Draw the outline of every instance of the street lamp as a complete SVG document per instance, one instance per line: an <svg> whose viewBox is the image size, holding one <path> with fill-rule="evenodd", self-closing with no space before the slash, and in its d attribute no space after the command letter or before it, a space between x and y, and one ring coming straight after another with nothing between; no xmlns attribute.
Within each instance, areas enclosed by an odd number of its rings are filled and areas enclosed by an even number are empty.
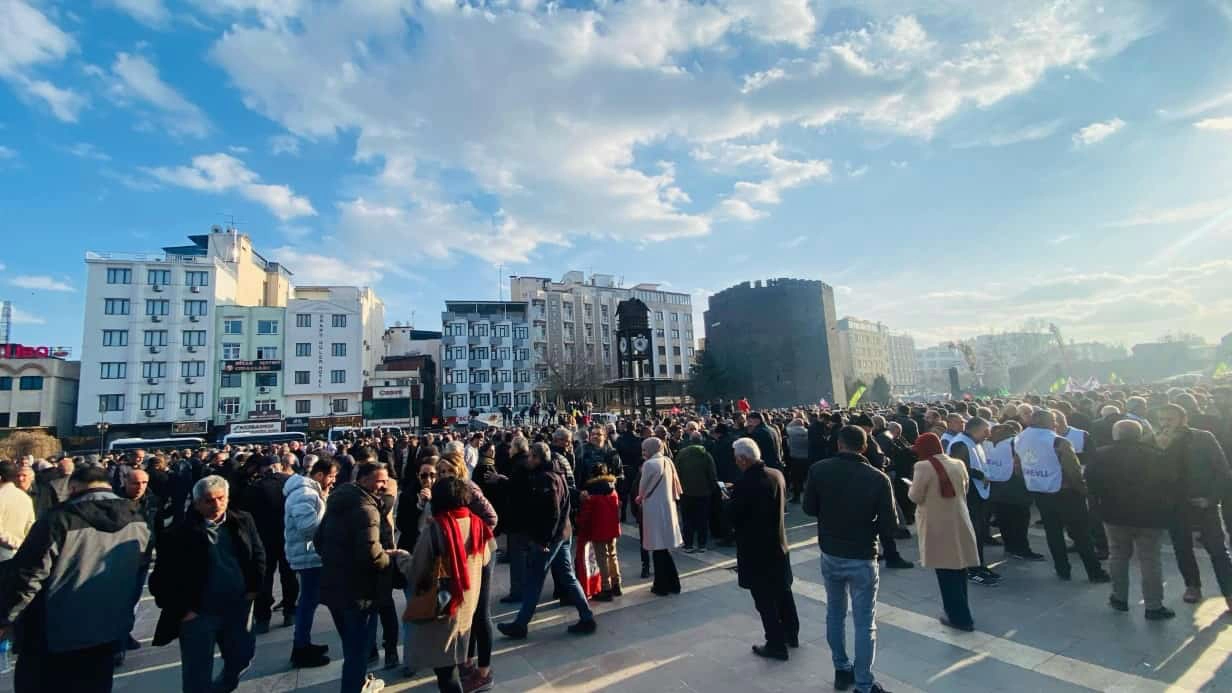
<svg viewBox="0 0 1232 693"><path fill-rule="evenodd" d="M104 454L105 440L106 433L109 428L109 422L101 421L96 424L99 437L99 453L100 457Z"/></svg>

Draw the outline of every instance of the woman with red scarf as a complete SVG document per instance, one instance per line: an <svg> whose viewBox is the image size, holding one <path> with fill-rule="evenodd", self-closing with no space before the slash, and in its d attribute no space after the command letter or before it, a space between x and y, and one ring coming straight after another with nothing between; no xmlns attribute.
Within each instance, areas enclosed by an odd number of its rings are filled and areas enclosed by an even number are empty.
<svg viewBox="0 0 1232 693"><path fill-rule="evenodd" d="M942 597L945 614L940 620L945 625L967 632L974 630L974 622L968 605L967 584L967 568L979 564L975 535L966 505L966 498L969 480L966 464L943 454L940 439L935 433L920 434L912 448L919 460L914 467L909 497L917 506L918 541L922 566L935 569Z"/></svg>
<svg viewBox="0 0 1232 693"><path fill-rule="evenodd" d="M463 693L463 688L458 673L458 665L466 662L474 614L479 603L484 567L490 562L493 545L492 529L468 508L472 494L471 485L462 478L442 478L433 485L431 492L432 517L420 535L413 554L399 565L407 578L408 584L420 589L432 585L437 558L441 560L450 580L450 598L443 617L436 621L412 623L411 649L406 658L408 665L414 670L433 669L437 677L439 690L445 693Z"/></svg>

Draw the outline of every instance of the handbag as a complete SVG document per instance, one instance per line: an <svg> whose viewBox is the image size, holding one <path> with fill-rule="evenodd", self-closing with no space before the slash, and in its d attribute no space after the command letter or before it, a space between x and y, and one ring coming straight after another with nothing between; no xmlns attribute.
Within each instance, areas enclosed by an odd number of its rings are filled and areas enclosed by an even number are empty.
<svg viewBox="0 0 1232 693"><path fill-rule="evenodd" d="M436 528L434 524L429 530L433 553L432 566L428 577L416 585L403 613L402 620L409 623L428 623L448 618L448 607L452 598L453 578L448 574L442 554L438 547Z"/></svg>

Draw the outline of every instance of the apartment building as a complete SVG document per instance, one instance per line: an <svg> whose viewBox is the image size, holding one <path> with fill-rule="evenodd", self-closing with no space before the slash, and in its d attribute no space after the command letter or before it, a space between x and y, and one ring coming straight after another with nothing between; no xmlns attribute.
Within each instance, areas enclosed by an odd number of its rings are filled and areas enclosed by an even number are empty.
<svg viewBox="0 0 1232 693"><path fill-rule="evenodd" d="M442 371L444 375L440 384L444 417L466 417L472 409L487 413L508 405L516 411L533 404L538 363L536 350L532 347L530 309L525 301L447 301L442 316Z"/></svg>
<svg viewBox="0 0 1232 693"><path fill-rule="evenodd" d="M50 429L54 435L66 436L72 434L75 422L80 363L51 356L52 350L46 347L31 347L15 344L0 344L0 429L41 427Z"/></svg>
<svg viewBox="0 0 1232 693"><path fill-rule="evenodd" d="M249 433L282 431L284 415L283 388L285 376L283 368L286 307L253 307L222 305L217 307L215 328L216 350L221 363L215 381L217 404L213 419L215 426L226 427L230 433Z"/></svg>
<svg viewBox="0 0 1232 693"><path fill-rule="evenodd" d="M889 381L891 376L888 340L889 332L883 324L846 317L836 322L836 327L842 349L844 375L848 382L860 380L870 387L877 376L883 376Z"/></svg>
<svg viewBox="0 0 1232 693"><path fill-rule="evenodd" d="M139 435L148 437L207 432L216 406L213 387L221 371L216 316L219 306L285 306L290 292L291 272L256 253L248 235L215 227L210 233L190 236L187 245L164 247L161 253L86 252L85 309L79 395L75 421L79 427L107 423L113 437Z"/></svg>
<svg viewBox="0 0 1232 693"><path fill-rule="evenodd" d="M888 333L886 337L889 371L888 378L895 394L907 394L915 392L918 386L915 343L911 335Z"/></svg>

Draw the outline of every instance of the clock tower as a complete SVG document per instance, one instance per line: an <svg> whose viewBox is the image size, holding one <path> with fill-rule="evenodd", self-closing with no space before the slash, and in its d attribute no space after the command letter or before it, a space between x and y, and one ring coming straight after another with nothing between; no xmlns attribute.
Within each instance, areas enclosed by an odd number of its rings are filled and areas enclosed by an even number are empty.
<svg viewBox="0 0 1232 693"><path fill-rule="evenodd" d="M654 412L656 398L654 377L655 372L653 332L649 323L649 308L638 298L631 298L619 303L616 309L617 330L618 367L622 404L632 403L633 408L645 414Z"/></svg>

